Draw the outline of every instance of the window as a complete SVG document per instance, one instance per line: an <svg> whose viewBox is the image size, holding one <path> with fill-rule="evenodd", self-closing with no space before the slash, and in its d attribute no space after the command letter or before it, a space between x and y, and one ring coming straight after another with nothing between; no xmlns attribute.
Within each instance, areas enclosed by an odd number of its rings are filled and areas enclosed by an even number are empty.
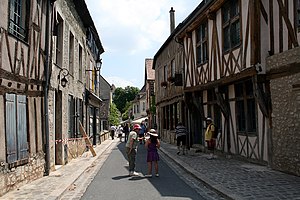
<svg viewBox="0 0 300 200"><path fill-rule="evenodd" d="M144 112L146 109L146 104L147 103L143 102L143 108L142 108Z"/></svg>
<svg viewBox="0 0 300 200"><path fill-rule="evenodd" d="M5 128L6 134L6 141L7 147L6 145L7 157L7 163L12 164L17 163L21 164L27 162L28 157L27 124L27 99L25 95L8 94L7 93L5 97L6 101L6 116L5 114L6 124Z"/></svg>
<svg viewBox="0 0 300 200"><path fill-rule="evenodd" d="M9 33L10 33L19 39L25 41L27 38L27 30L28 26L26 12L27 11L27 13L31 13L28 11L29 9L29 1L27 0L10 0L10 4L9 21L9 27L8 29Z"/></svg>
<svg viewBox="0 0 300 200"><path fill-rule="evenodd" d="M175 59L171 60L171 77L175 77L175 60L173 60Z"/></svg>
<svg viewBox="0 0 300 200"><path fill-rule="evenodd" d="M222 8L223 29L223 45L224 51L228 51L237 46L240 44L240 26L239 9L239 5L238 0L231 0L226 2Z"/></svg>
<svg viewBox="0 0 300 200"><path fill-rule="evenodd" d="M236 111L237 113L236 117L237 123L237 128L238 132L243 133L255 133L256 131L256 115L257 117L256 110L256 105L253 93L253 85L251 80L248 80L248 81L240 83L235 85L236 105Z"/></svg>
<svg viewBox="0 0 300 200"><path fill-rule="evenodd" d="M97 34L95 30L91 27L89 29L88 27L87 34L87 45L90 49L95 60L96 60L98 55L99 55L99 49L98 49L94 35L96 35Z"/></svg>
<svg viewBox="0 0 300 200"><path fill-rule="evenodd" d="M75 100L72 95L68 95L68 137L70 138L74 138L75 136L75 120L74 122L75 118Z"/></svg>
<svg viewBox="0 0 300 200"><path fill-rule="evenodd" d="M197 32L197 64L202 64L207 61L208 58L207 53L207 22L201 24L198 29Z"/></svg>
<svg viewBox="0 0 300 200"><path fill-rule="evenodd" d="M167 65L165 65L164 68L164 81L167 81L168 76L167 69Z"/></svg>
<svg viewBox="0 0 300 200"><path fill-rule="evenodd" d="M74 36L70 31L69 44L69 71L71 75L74 75Z"/></svg>
<svg viewBox="0 0 300 200"><path fill-rule="evenodd" d="M55 25L55 33L54 33L56 36L56 52L55 50L56 58L55 62L58 66L62 67L63 57L63 21L62 19L59 15L57 16L58 24Z"/></svg>
<svg viewBox="0 0 300 200"><path fill-rule="evenodd" d="M81 45L79 45L79 80L82 81L82 75L83 61L83 51Z"/></svg>
<svg viewBox="0 0 300 200"><path fill-rule="evenodd" d="M92 91L94 91L94 75L93 64L92 60L90 60L89 65L89 72L88 70L89 74L88 78L89 76L89 89Z"/></svg>

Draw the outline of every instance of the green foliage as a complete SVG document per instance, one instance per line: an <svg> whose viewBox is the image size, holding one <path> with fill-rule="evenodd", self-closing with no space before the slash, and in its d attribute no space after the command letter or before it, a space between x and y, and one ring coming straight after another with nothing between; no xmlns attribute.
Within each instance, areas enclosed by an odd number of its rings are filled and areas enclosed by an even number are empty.
<svg viewBox="0 0 300 200"><path fill-rule="evenodd" d="M114 102L117 108L121 113L125 113L129 107L130 106L130 102L135 98L139 91L140 90L136 87L128 86L124 89L120 87L116 88L116 89L114 92L113 98L113 102ZM123 114L122 117L123 119ZM128 104L129 102L129 106Z"/></svg>
<svg viewBox="0 0 300 200"><path fill-rule="evenodd" d="M115 104L113 102L110 106L110 109L109 122L111 125L118 125L120 121L119 120L119 112Z"/></svg>
<svg viewBox="0 0 300 200"><path fill-rule="evenodd" d="M155 100L155 96L152 96L151 100L150 111L152 114L156 114L156 109Z"/></svg>

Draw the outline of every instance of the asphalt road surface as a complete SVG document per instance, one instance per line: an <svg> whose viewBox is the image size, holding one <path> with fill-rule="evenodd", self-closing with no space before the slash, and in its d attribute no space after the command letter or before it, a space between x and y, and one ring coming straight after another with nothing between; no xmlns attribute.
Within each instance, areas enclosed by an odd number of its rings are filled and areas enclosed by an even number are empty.
<svg viewBox="0 0 300 200"><path fill-rule="evenodd" d="M81 199L98 200L149 200L157 199L176 200L189 200L212 199L220 199L215 194L211 193L211 197L210 194L211 191L205 192L201 195L202 189L198 190L190 186L193 185L193 181L185 182L181 176L185 177L184 172L181 174L176 173L169 166L165 161L166 161L161 154L161 159L159 162L159 177L156 178L153 170L153 177L149 178L143 177L147 173L146 150L143 144L139 144L136 162L136 171L140 173L140 177L129 177L128 172L128 166L127 157L125 154L125 142L118 144L113 150L86 190ZM203 189L207 191L207 187Z"/></svg>

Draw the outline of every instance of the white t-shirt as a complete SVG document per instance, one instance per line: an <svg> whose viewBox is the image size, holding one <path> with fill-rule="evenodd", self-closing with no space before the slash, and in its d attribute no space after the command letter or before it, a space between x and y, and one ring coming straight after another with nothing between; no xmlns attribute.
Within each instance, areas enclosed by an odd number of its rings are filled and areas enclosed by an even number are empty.
<svg viewBox="0 0 300 200"><path fill-rule="evenodd" d="M130 147L130 142L132 138L133 141L134 139L133 144L132 148L135 149L137 147L138 143L137 137L138 137L136 132L135 131L131 131L128 136L128 141L127 139L126 147Z"/></svg>

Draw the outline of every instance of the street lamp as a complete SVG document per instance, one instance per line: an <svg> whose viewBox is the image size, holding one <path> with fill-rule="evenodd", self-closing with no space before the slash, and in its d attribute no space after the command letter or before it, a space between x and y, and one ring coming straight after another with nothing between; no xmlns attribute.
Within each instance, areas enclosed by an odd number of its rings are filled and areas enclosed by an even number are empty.
<svg viewBox="0 0 300 200"><path fill-rule="evenodd" d="M102 59L98 59L96 62L96 67L97 71L100 71L101 69L102 63Z"/></svg>
<svg viewBox="0 0 300 200"><path fill-rule="evenodd" d="M67 82L68 84L68 79L67 81L66 76L70 75L69 74L69 71L65 68L61 68L63 69L60 69L58 76L59 83L60 83L63 88L66 87ZM60 79L61 75L61 73L63 77Z"/></svg>

